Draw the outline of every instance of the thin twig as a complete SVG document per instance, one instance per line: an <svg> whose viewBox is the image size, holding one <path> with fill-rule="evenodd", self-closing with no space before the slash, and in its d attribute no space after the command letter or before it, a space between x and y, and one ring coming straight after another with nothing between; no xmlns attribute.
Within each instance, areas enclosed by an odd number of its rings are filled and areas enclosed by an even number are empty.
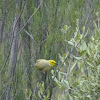
<svg viewBox="0 0 100 100"><path fill-rule="evenodd" d="M27 35L35 42L36 42L33 37L28 31L24 30Z"/></svg>
<svg viewBox="0 0 100 100"><path fill-rule="evenodd" d="M13 38L11 41L11 44L9 49L7 57L3 66L4 68L6 66L8 59L10 55L11 48L13 43L14 37ZM25 1L21 11L19 16L15 24L15 27L13 29L13 33L14 33L16 25L18 21L22 14L24 7L26 3Z"/></svg>
<svg viewBox="0 0 100 100"><path fill-rule="evenodd" d="M31 19L39 9L43 2L44 1L42 1L35 11L26 22L18 32L18 33L15 37L14 35L14 39L18 34L19 36L19 34L29 22Z"/></svg>
<svg viewBox="0 0 100 100"><path fill-rule="evenodd" d="M71 48L70 59L68 67L67 74L65 80L67 80L69 75L71 66L73 56L72 58L73 51L72 53L73 49L73 47Z"/></svg>

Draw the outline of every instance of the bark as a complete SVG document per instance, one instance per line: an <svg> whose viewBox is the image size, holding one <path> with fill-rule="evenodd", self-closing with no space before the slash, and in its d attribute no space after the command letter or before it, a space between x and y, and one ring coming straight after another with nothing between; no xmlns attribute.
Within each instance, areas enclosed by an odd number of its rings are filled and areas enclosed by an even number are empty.
<svg viewBox="0 0 100 100"><path fill-rule="evenodd" d="M12 92L12 86L14 85L12 84L14 80L15 70L16 69L16 62L17 62L17 53L18 53L18 35L17 34L19 30L19 23L21 22L19 20L18 21L16 16L14 21L14 25L13 25L13 35L12 35L12 43L11 43L11 56L10 56L10 63L9 63L9 73L8 74L9 74L9 85L7 90L7 94L6 94L6 100L13 100L13 97L11 93ZM17 21L17 22L16 22ZM15 36L16 36L16 37ZM15 37L15 38L14 38Z"/></svg>
<svg viewBox="0 0 100 100"><path fill-rule="evenodd" d="M4 10L2 20L0 30L0 42L2 42L2 39L4 27L5 23L6 13L7 4L7 0L5 0L4 5Z"/></svg>

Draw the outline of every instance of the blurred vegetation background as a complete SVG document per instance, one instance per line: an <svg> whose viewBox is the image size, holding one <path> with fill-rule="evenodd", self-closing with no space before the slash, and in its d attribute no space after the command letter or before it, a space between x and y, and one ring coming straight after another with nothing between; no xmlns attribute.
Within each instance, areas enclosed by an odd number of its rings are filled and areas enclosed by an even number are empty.
<svg viewBox="0 0 100 100"><path fill-rule="evenodd" d="M0 0L0 100L100 100L100 0ZM42 73L35 68L34 65L36 60L43 58L48 60L51 59L56 61L57 65L51 70L47 73L45 81L41 79Z"/></svg>

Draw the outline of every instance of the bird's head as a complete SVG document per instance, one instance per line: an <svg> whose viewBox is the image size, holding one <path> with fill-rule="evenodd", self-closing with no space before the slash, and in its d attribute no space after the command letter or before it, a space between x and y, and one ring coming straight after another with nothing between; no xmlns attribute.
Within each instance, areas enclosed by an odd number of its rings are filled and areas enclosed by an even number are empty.
<svg viewBox="0 0 100 100"><path fill-rule="evenodd" d="M54 60L48 60L50 65L53 67L56 63Z"/></svg>

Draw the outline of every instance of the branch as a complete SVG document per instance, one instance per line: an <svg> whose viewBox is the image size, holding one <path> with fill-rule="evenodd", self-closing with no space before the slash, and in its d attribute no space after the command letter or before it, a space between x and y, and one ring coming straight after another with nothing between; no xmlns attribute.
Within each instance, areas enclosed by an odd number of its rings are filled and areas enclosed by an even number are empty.
<svg viewBox="0 0 100 100"><path fill-rule="evenodd" d="M29 22L31 19L39 9L43 2L44 1L42 1L35 11L26 22L20 30L19 30L17 35L15 37L14 35L14 39L18 34L19 36L19 34Z"/></svg>
<svg viewBox="0 0 100 100"><path fill-rule="evenodd" d="M36 42L31 34L25 30L24 30L27 35L35 42Z"/></svg>
<svg viewBox="0 0 100 100"><path fill-rule="evenodd" d="M73 48L71 48L70 59L68 68L67 73L65 80L67 80L69 75L71 66L73 56L72 58L73 50Z"/></svg>

